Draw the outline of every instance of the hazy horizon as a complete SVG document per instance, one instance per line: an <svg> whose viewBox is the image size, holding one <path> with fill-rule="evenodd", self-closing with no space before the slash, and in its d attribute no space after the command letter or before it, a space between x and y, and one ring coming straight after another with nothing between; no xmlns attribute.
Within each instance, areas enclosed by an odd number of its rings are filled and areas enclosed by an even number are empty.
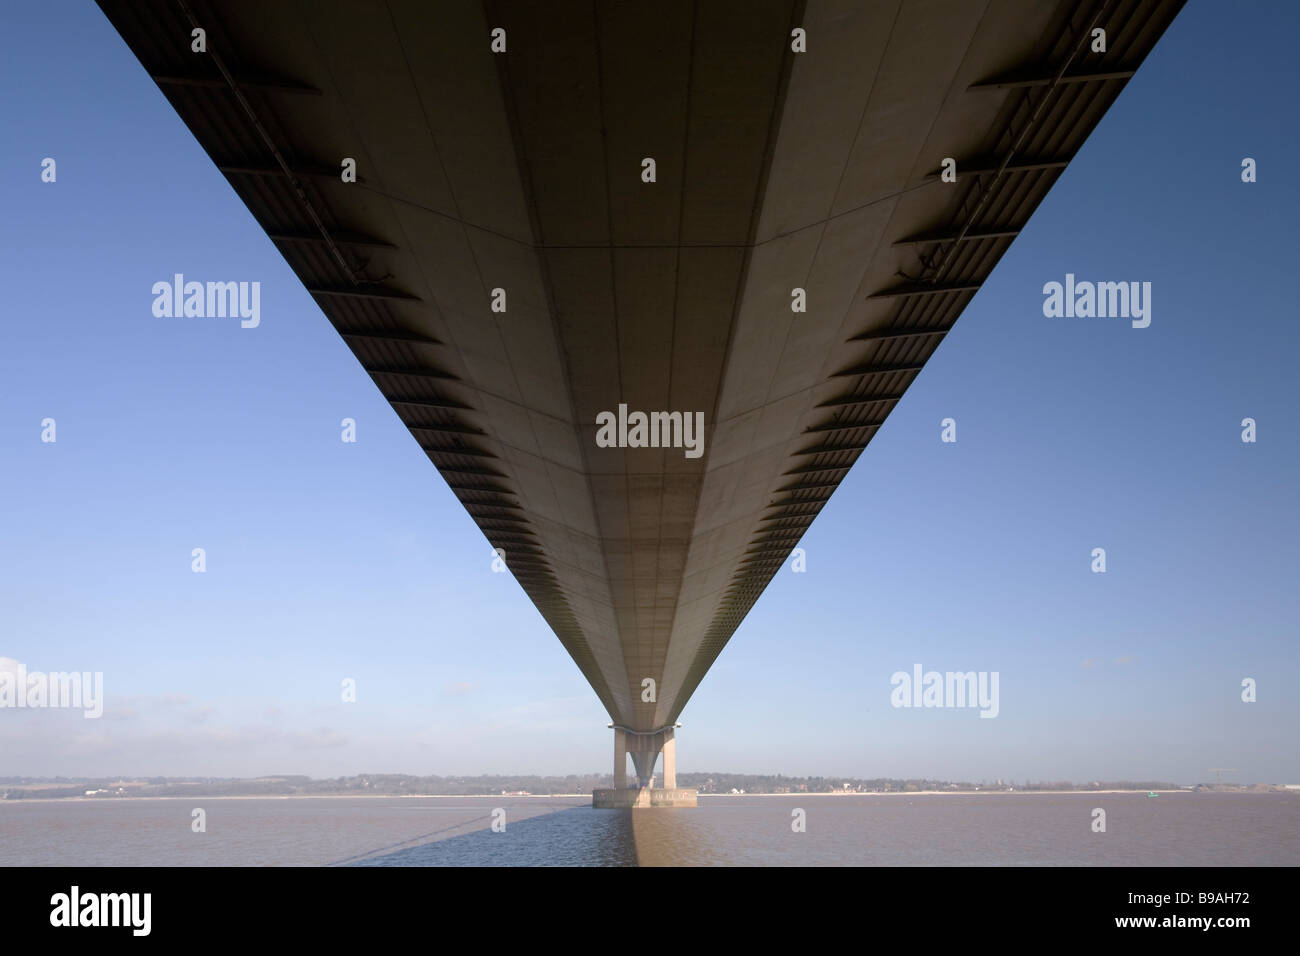
<svg viewBox="0 0 1300 956"><path fill-rule="evenodd" d="M220 783L251 782L304 777L314 783L363 778L402 777L424 778L431 777L448 780L534 777L546 780L561 780L571 778L610 778L610 770L589 770L563 773L531 773L504 771L487 771L459 774L364 771L321 777L289 771L284 771L248 776L147 774L68 774L53 776L10 775L0 777L0 782L18 779L36 783L50 783L62 780L72 783L92 780L129 783L164 778L168 784L198 781ZM938 776L912 777L864 776L853 774L818 773L794 775L776 771L743 772L710 769L678 771L678 777L716 776L731 777L779 777L793 781L808 780L845 781L851 783L878 780L893 782L922 781L939 784L963 784L1010 787L1019 784L1039 786L1044 784L1111 785L1158 782L1179 787L1202 785L1218 786L1221 782L1210 778L1186 781L1171 780L1142 774L1132 778L1092 778L1087 780L1064 778L1014 778L987 776L975 778ZM1226 787L1289 786L1283 781L1224 779L1220 784Z"/></svg>

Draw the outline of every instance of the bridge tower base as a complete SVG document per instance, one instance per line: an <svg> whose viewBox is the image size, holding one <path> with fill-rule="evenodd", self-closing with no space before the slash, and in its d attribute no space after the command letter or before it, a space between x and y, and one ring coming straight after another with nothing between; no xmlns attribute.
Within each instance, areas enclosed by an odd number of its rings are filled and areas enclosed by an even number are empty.
<svg viewBox="0 0 1300 956"><path fill-rule="evenodd" d="M698 791L694 789L682 789L646 788L644 789L597 789L592 791L592 807L599 809L685 808L698 807Z"/></svg>
<svg viewBox="0 0 1300 956"><path fill-rule="evenodd" d="M675 740L675 728L667 727L651 732L638 732L619 727L614 727L614 788L593 790L593 808L609 809L663 807L697 807L697 790L676 787ZM663 787L655 788L654 768L661 752L663 756ZM628 787L626 761L627 755L631 755L636 772L636 782Z"/></svg>

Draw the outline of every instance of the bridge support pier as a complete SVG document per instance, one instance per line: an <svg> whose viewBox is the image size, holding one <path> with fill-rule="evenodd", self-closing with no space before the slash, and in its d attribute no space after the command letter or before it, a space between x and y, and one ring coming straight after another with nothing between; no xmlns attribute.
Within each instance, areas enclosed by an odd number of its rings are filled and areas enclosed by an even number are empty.
<svg viewBox="0 0 1300 956"><path fill-rule="evenodd" d="M600 808L670 807L697 807L697 791L677 788L675 752L675 727L666 727L650 732L635 732L622 727L614 727L614 789L593 791L593 807ZM663 754L663 787L655 787L654 769L661 753ZM636 783L630 788L627 782L626 761L629 754L632 758L636 774Z"/></svg>
<svg viewBox="0 0 1300 956"><path fill-rule="evenodd" d="M675 737L673 729L667 729L665 735L662 746L663 764L663 788L668 789L677 789L675 762Z"/></svg>
<svg viewBox="0 0 1300 956"><path fill-rule="evenodd" d="M614 789L619 790L627 789L627 777L626 770L627 752L626 732L620 728L615 728L614 775Z"/></svg>

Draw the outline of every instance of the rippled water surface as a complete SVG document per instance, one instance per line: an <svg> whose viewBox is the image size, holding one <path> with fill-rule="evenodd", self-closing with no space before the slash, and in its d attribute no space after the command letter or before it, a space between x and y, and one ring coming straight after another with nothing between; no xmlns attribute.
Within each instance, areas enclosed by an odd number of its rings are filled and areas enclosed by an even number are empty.
<svg viewBox="0 0 1300 956"><path fill-rule="evenodd" d="M620 811L591 809L589 797L365 798L337 797L45 800L0 802L0 865L259 865L485 866L942 865L1300 865L1300 794L1170 793L1153 799L1140 794L1006 794L964 795L740 796L702 797L696 809ZM207 833L191 832L191 811L205 809ZM1106 810L1106 833L1092 833L1093 808ZM805 811L806 833L791 830L794 810ZM496 809L504 810L505 832L491 830Z"/></svg>

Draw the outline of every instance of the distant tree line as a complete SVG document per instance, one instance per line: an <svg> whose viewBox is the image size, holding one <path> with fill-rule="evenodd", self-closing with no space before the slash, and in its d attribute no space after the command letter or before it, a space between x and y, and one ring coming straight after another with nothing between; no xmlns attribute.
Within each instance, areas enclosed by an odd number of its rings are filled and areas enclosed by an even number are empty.
<svg viewBox="0 0 1300 956"><path fill-rule="evenodd" d="M614 786L612 775L538 776L534 775L419 776L396 774L363 774L346 777L315 779L300 774L255 778L156 777L148 778L115 777L107 778L36 778L0 777L0 798L17 799L80 797L93 790L108 791L96 796L203 796L362 795L476 795L525 792L542 795L588 792L594 789Z"/></svg>
<svg viewBox="0 0 1300 956"><path fill-rule="evenodd" d="M248 779L196 777L104 778L44 778L0 777L0 798L17 799L79 797L94 789L99 797L133 796L432 795L477 795L525 792L536 795L575 794L613 786L612 774L554 776L522 775L420 776L397 774L362 774L353 776L317 779L301 775L282 775ZM1093 781L1081 784L1067 781L1004 781L972 783L919 778L869 778L813 776L794 777L777 774L678 773L677 786L697 789L702 793L807 793L843 791L883 793L928 791L1161 790L1177 789L1177 785L1164 781Z"/></svg>

